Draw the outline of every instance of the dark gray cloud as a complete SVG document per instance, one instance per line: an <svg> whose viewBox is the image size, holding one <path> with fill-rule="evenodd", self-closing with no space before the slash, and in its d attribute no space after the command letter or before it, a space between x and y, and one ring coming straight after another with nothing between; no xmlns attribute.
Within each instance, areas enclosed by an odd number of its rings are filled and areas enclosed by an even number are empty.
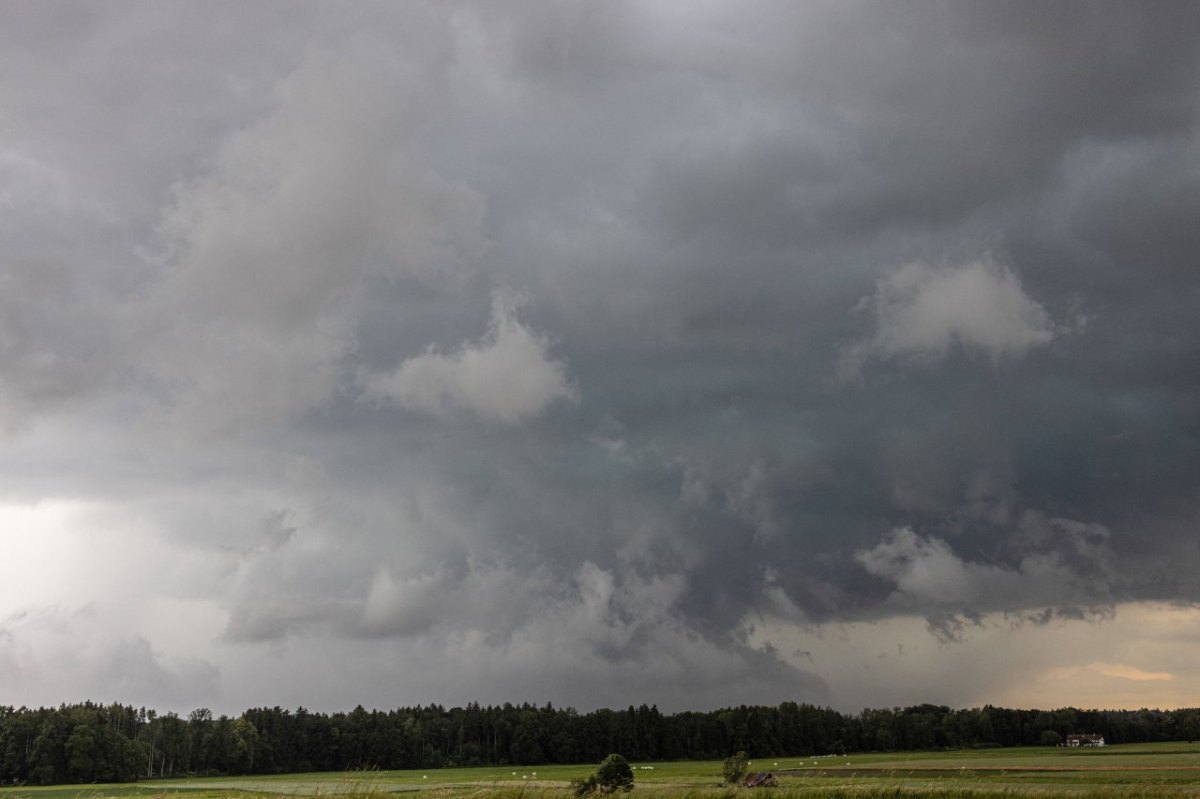
<svg viewBox="0 0 1200 799"><path fill-rule="evenodd" d="M81 611L117 645L91 647L55 679L77 691L133 690L116 675L133 673L168 706L542 700L586 706L646 701L672 707L793 698L852 706L868 628L908 637L907 663L929 655L912 636L967 653L975 640L1022 651L1055 624L1119 629L1119 609L1133 603L1200 601L1197 482L1200 478L1200 284L1197 6L1190 3L691 4L360 4L336 13L318 4L15 4L0 11L0 233L0 419L3 544L30 578L1 596L0 660L22 694L0 702L62 701L32 675ZM77 553L62 575L48 573L50 544ZM901 669L893 686L898 697L930 685ZM948 676L947 697L989 701Z"/></svg>

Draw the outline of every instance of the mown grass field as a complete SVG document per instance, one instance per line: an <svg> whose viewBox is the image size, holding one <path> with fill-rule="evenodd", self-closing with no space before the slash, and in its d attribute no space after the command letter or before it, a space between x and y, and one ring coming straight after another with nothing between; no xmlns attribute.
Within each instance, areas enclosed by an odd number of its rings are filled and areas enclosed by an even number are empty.
<svg viewBox="0 0 1200 799"><path fill-rule="evenodd" d="M721 762L635 763L636 793L653 794L655 799L725 799L730 796L764 794L775 799L833 797L849 799L873 799L887 797L972 797L976 799L1035 797L1124 797L1151 799L1158 797L1200 796L1200 744L1171 743L1073 750L1046 748L850 755L843 757L761 759L753 762L752 770L771 770L779 776L779 787L772 789L731 789L720 786ZM386 799L387 794L422 791L432 799L556 799L568 796L567 781L590 774L595 765L524 768L481 768L408 771L365 771L236 778L203 778L152 780L134 784L0 788L0 799L172 799L277 799L297 796L360 799Z"/></svg>

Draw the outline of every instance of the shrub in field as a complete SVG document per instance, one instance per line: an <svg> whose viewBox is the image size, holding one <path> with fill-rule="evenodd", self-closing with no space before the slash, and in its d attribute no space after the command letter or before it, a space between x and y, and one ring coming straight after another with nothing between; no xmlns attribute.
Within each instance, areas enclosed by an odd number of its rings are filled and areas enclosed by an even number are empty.
<svg viewBox="0 0 1200 799"><path fill-rule="evenodd" d="M617 790L632 791L634 780L632 769L626 758L619 754L610 754L600 765L595 775L601 790L605 792L613 792Z"/></svg>
<svg viewBox="0 0 1200 799"><path fill-rule="evenodd" d="M597 791L604 793L612 793L618 790L627 791L632 791L634 781L632 769L628 762L621 754L611 754L604 759L595 773L586 779L572 781L571 786L576 796L581 797Z"/></svg>
<svg viewBox="0 0 1200 799"><path fill-rule="evenodd" d="M746 773L748 765L748 754L744 751L740 751L725 760L723 766L723 776L726 783L731 785L740 783L744 777Z"/></svg>
<svg viewBox="0 0 1200 799"><path fill-rule="evenodd" d="M1040 745L1045 746L1060 746L1063 741L1062 736L1057 732L1053 730L1046 730L1041 733L1039 740Z"/></svg>

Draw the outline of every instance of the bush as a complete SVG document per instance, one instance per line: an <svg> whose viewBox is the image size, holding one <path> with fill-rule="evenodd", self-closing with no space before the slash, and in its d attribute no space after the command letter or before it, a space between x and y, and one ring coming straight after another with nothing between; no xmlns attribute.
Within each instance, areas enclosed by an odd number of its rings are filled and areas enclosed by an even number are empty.
<svg viewBox="0 0 1200 799"><path fill-rule="evenodd" d="M1063 741L1062 736L1057 732L1053 730L1046 730L1041 733L1039 741L1041 746L1060 746Z"/></svg>
<svg viewBox="0 0 1200 799"><path fill-rule="evenodd" d="M631 766L621 754L610 754L600 765L595 775L598 784L601 790L606 793L613 792L617 790L632 791L634 778Z"/></svg>
<svg viewBox="0 0 1200 799"><path fill-rule="evenodd" d="M574 795L578 797L586 796L598 790L602 793L612 793L618 790L622 790L627 792L632 790L634 780L632 768L624 757L618 754L610 754L600 765L595 774L583 780L572 780L571 785Z"/></svg>
<svg viewBox="0 0 1200 799"><path fill-rule="evenodd" d="M731 785L736 784L740 784L746 774L748 763L748 754L744 751L739 751L734 755L726 759L723 765L723 774L725 782Z"/></svg>

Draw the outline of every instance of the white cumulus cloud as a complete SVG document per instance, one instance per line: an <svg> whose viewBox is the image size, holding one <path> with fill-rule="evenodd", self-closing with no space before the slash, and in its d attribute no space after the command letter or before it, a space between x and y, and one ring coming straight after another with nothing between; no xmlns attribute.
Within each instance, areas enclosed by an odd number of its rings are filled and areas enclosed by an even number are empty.
<svg viewBox="0 0 1200 799"><path fill-rule="evenodd" d="M900 358L924 361L941 359L956 344L969 351L982 353L994 359L1021 356L1034 348L1048 344L1055 338L1057 327L1043 306L1027 295L1018 276L1008 267L987 258L956 266L939 267L920 262L909 263L878 281L874 295L864 298L857 308L873 313L875 325L874 334L844 350L838 372L842 378L855 378L870 360Z"/></svg>
<svg viewBox="0 0 1200 799"><path fill-rule="evenodd" d="M1105 600L1111 578L1106 569L1108 550L1102 540L1091 543L1088 552L1066 553L1052 547L1040 547L1028 552L1013 567L964 559L943 539L919 535L908 527L898 527L872 548L858 550L854 558L869 574L895 585L888 602L892 607L936 613L949 609L981 610L988 611L1000 608L1010 610L1092 603ZM1090 527L1067 519L1053 519L1046 522L1048 528L1060 531Z"/></svg>
<svg viewBox="0 0 1200 799"><path fill-rule="evenodd" d="M551 357L549 339L521 323L517 315L520 299L506 290L493 293L490 327L478 342L465 342L456 351L444 353L431 345L425 352L405 360L394 371L368 376L364 393L367 399L437 416L465 412L486 421L513 424L535 416L555 401L578 401L578 392L569 377L566 362Z"/></svg>

